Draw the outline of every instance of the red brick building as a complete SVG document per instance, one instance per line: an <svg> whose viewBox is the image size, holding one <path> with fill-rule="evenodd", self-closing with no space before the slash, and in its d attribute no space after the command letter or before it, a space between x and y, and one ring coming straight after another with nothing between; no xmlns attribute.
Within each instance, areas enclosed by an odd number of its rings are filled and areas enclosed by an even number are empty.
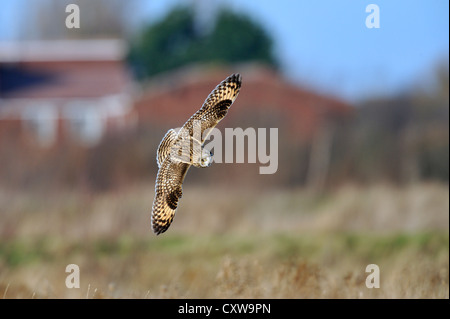
<svg viewBox="0 0 450 319"><path fill-rule="evenodd" d="M132 102L131 95L132 81L123 61L126 49L123 42L116 40L81 40L77 41L43 41L6 43L0 44L0 141L6 138L47 148L68 140L87 146L94 145L109 131L119 129L133 124Z"/></svg>

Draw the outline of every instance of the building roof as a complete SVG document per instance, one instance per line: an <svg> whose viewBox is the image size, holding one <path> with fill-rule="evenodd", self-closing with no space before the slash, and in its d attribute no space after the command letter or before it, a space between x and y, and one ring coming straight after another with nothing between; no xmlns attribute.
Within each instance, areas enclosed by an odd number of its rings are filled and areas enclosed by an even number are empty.
<svg viewBox="0 0 450 319"><path fill-rule="evenodd" d="M125 56L127 48L125 42L119 39L97 39L95 40L50 40L28 41L0 42L0 63L36 62L51 61L115 61L122 60Z"/></svg>
<svg viewBox="0 0 450 319"><path fill-rule="evenodd" d="M51 41L4 43L0 44L0 98L89 98L121 93L131 81L131 77L123 61L125 50L123 42L114 40L83 40L81 41Z"/></svg>

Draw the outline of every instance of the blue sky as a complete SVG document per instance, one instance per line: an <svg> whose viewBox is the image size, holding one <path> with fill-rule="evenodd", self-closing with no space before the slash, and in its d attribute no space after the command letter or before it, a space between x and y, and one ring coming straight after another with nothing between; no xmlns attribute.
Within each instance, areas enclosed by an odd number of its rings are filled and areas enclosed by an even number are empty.
<svg viewBox="0 0 450 319"><path fill-rule="evenodd" d="M393 95L426 83L433 69L438 62L448 58L449 50L449 2L444 0L418 0L414 1L400 0L334 0L296 1L281 0L277 1L261 0L221 0L212 5L210 1L198 0L194 2L210 6L219 5L229 6L237 11L249 14L253 19L262 23L275 40L275 52L281 61L285 74L292 80L316 91L333 95L352 101L374 95ZM0 17L0 40L15 40L19 35L20 24L26 23L25 12L30 4L39 0L3 0L1 4ZM160 17L176 4L186 2L179 0L163 0L147 1L137 1L134 20L138 23L149 23ZM380 9L380 29L368 29L365 24L366 18L369 14L365 12L366 6L372 3L377 4Z"/></svg>

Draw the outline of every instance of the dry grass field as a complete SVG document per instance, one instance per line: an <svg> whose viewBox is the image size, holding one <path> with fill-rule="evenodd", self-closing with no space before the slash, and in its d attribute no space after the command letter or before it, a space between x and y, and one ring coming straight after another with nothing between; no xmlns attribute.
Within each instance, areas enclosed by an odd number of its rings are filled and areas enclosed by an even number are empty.
<svg viewBox="0 0 450 319"><path fill-rule="evenodd" d="M150 212L154 192L153 183L95 196L77 191L61 191L53 194L16 192L0 189L0 298L449 298L449 187L443 184L417 184L402 188L381 184L362 187L349 185L324 194L317 194L304 189L265 190L225 189L205 189L187 183L175 221L166 233L156 237L150 230ZM67 264L77 264L80 269L80 288L68 289L65 284ZM377 264L380 269L380 288L368 289L365 284L367 264Z"/></svg>

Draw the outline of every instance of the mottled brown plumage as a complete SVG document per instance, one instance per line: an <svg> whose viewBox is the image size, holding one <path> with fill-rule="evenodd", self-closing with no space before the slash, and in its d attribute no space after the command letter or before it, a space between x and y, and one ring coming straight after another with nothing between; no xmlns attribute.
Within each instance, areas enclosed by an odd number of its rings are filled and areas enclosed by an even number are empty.
<svg viewBox="0 0 450 319"><path fill-rule="evenodd" d="M209 152L206 152L202 147L209 133L227 113L229 108L236 98L240 90L241 84L241 76L238 74L233 74L220 83L209 95L201 107L183 126L177 134L173 129L168 131L159 145L157 153L157 161L159 169L156 180L155 191L155 197L153 202L151 219L153 231L157 234L165 232L168 228L173 220L178 204L179 200L182 196L182 184L187 172L191 165L198 167L206 167L210 165L211 158Z"/></svg>

